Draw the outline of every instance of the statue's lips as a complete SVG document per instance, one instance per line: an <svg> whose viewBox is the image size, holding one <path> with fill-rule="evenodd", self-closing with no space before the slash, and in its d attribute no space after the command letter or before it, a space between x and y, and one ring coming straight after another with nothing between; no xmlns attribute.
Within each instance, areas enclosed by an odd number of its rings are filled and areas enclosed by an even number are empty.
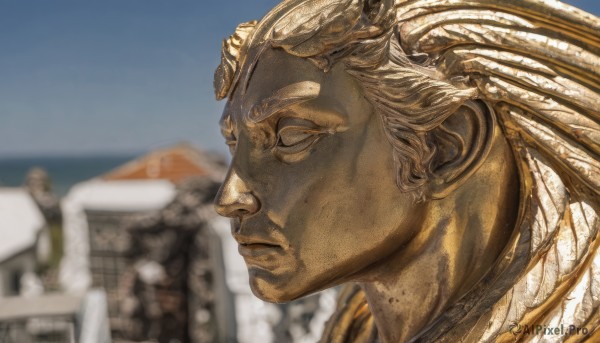
<svg viewBox="0 0 600 343"><path fill-rule="evenodd" d="M273 271L277 270L283 267L281 262L289 253L289 245L287 242L286 237L281 234L281 229L267 218L255 217L253 220L242 223L235 220L232 223L232 234L238 244L238 251L245 261L248 267L256 267Z"/></svg>
<svg viewBox="0 0 600 343"><path fill-rule="evenodd" d="M263 243L254 243L250 244L239 244L238 249L239 253L243 256L253 257L257 257L262 255L271 253L274 250L282 250L282 247L278 245Z"/></svg>
<svg viewBox="0 0 600 343"><path fill-rule="evenodd" d="M264 243L252 243L250 244L239 244L238 251L245 261L248 267L256 267L273 271L282 267L281 260L285 253L284 249L279 245Z"/></svg>
<svg viewBox="0 0 600 343"><path fill-rule="evenodd" d="M240 246L256 246L255 248L262 246L279 247L280 249L283 245L270 237L263 237L264 235L253 234L251 235L246 235L238 233L234 233L233 236Z"/></svg>
<svg viewBox="0 0 600 343"><path fill-rule="evenodd" d="M278 243L271 239L257 236L246 236L238 234L234 234L234 238L238 243L238 251L248 265L251 265L264 268L271 269L277 268L278 264L280 264L281 258L285 253L284 249L281 244Z"/></svg>

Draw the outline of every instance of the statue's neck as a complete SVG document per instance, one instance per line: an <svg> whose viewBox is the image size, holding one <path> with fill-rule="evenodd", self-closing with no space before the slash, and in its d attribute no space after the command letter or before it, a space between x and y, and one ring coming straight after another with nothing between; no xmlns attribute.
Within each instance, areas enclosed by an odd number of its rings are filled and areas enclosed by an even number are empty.
<svg viewBox="0 0 600 343"><path fill-rule="evenodd" d="M451 301L456 298L458 288L457 277L464 275L466 269L450 250L458 249L460 242L453 242L447 239L433 239L433 237L448 237L447 231L457 229L452 220L447 220L445 224L425 230L412 240L409 247L386 261L384 265L378 266L373 274L373 280L359 283L365 292L369 307L377 325L380 341L386 343L404 342L415 336L433 320L440 315Z"/></svg>
<svg viewBox="0 0 600 343"><path fill-rule="evenodd" d="M505 238L498 235L501 231L493 227L481 228L485 219L477 217L459 218L456 211L449 210L443 215L431 220L408 245L376 267L359 283L365 292L369 307L377 325L380 341L384 343L394 343L405 342L416 336L475 285L491 267L501 251L501 245L505 243Z"/></svg>
<svg viewBox="0 0 600 343"><path fill-rule="evenodd" d="M494 265L509 239L517 217L519 198L519 185L517 169L506 141L502 141L491 150L490 157L493 162L481 168L461 190L441 200L431 201L423 224L414 238L406 245L398 248L396 253L381 261L358 280L364 291L382 343L393 343L406 342L416 336L477 284Z"/></svg>

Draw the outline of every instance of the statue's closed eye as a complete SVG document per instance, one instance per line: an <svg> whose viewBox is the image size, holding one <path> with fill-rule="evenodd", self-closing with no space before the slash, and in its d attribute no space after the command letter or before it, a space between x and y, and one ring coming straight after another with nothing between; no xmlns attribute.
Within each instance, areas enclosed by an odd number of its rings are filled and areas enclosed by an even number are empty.
<svg viewBox="0 0 600 343"><path fill-rule="evenodd" d="M331 134L332 131L322 127L309 120L287 117L280 119L277 125L277 142L273 149L276 155L285 162L296 162L306 157L310 151L310 148L326 134Z"/></svg>
<svg viewBox="0 0 600 343"><path fill-rule="evenodd" d="M227 115L222 119L220 124L221 128L221 135L225 138L225 142L229 149L232 156L234 154L237 142L234 132L233 125L231 120L231 116Z"/></svg>
<svg viewBox="0 0 600 343"><path fill-rule="evenodd" d="M229 139L226 139L226 144L228 147L231 155L233 155L234 154L237 143L237 141L233 138Z"/></svg>

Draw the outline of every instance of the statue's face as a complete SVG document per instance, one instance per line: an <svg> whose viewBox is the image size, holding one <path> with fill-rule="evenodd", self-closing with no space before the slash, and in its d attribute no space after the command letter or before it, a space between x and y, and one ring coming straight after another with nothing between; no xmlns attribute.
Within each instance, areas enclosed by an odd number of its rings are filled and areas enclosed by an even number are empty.
<svg viewBox="0 0 600 343"><path fill-rule="evenodd" d="M224 114L221 127L233 151L233 157L228 175L216 199L216 206L219 214L234 218L232 230L249 270L251 287L256 295L265 300L278 302L290 300L350 280L360 280L366 268L400 250L416 233L424 216L424 205L414 204L410 194L403 193L396 187L396 173L392 158L392 147L386 138L380 118L364 97L357 82L338 64L326 74L308 61L277 50L267 50L261 57L243 95L241 82L231 97ZM247 119L249 115L256 118L269 116L258 123Z"/></svg>

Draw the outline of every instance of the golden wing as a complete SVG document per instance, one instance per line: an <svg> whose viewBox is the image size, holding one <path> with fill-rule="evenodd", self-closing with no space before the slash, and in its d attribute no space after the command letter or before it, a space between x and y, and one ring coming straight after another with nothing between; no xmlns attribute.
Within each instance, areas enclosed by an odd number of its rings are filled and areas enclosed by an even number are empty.
<svg viewBox="0 0 600 343"><path fill-rule="evenodd" d="M600 190L600 19L573 7L551 0L405 0L396 3L400 42L407 55L419 56L426 54L447 80L458 80L478 87L481 98L492 104L520 165L522 197L519 225L505 259L498 264L487 279L425 332L417 341L505 341L526 340L562 341L567 338L576 341L585 340L585 336L523 336L523 332L513 334L508 331L511 324L523 323L544 325L551 327L570 326L595 328L600 320L600 255L598 251Z"/></svg>

